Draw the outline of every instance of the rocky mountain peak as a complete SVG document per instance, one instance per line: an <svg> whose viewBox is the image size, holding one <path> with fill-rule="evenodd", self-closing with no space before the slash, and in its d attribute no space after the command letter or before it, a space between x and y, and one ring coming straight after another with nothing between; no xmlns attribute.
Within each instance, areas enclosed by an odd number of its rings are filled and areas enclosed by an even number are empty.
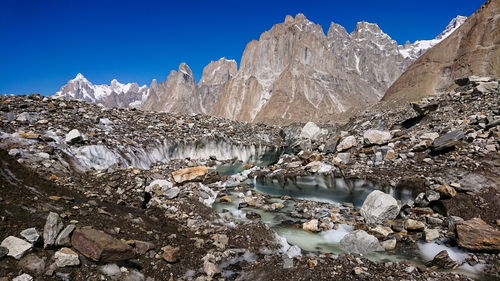
<svg viewBox="0 0 500 281"><path fill-rule="evenodd" d="M234 76L237 72L237 64L235 60L229 60L224 57L216 61L211 61L208 65L204 67L202 74L201 81L200 79L200 84L219 84L224 83Z"/></svg>
<svg viewBox="0 0 500 281"><path fill-rule="evenodd" d="M349 35L349 34L344 27L336 23L332 22L331 21L328 31L327 35L329 39L333 39L336 40L341 39L345 39L350 36Z"/></svg>
<svg viewBox="0 0 500 281"><path fill-rule="evenodd" d="M75 76L76 77L68 82L75 82L90 83L89 80L86 79L83 74L79 73Z"/></svg>
<svg viewBox="0 0 500 281"><path fill-rule="evenodd" d="M439 39L442 40L446 38L452 33L466 21L467 17L458 15L458 16L452 19L446 27L435 39Z"/></svg>

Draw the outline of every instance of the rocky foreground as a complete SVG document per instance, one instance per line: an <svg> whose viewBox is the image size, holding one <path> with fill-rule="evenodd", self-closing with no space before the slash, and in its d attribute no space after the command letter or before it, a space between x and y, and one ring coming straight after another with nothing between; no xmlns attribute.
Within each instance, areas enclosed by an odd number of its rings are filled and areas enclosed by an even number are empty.
<svg viewBox="0 0 500 281"><path fill-rule="evenodd" d="M318 125L311 123L280 128L262 125L251 125L198 115L170 115L122 109L107 109L77 101L67 101L37 96L2 96L0 101L1 175L0 212L0 280L303 280L335 278L342 280L467 280L471 278L456 272L442 271L466 267L481 269L477 279L499 278L500 231L497 211L499 207L499 154L500 104L498 80L489 78L472 77L459 80L456 91L403 106L371 108L344 124ZM325 203L255 192L246 179L282 182L302 176L318 175L367 180L379 184L381 191L372 191L360 207L348 202ZM285 218L280 224L312 233L320 233L348 225L354 229L340 240L341 255L305 251L276 236L273 228L263 223L259 211ZM414 250L421 241L466 249L466 257L459 261L446 251L439 252L425 263L367 259L371 252L394 253ZM241 172L227 175L217 172L223 165L236 164L241 160ZM389 194L389 190L410 190L412 200L398 200ZM230 212L232 203L245 213L244 219ZM223 209L216 212L215 205Z"/></svg>

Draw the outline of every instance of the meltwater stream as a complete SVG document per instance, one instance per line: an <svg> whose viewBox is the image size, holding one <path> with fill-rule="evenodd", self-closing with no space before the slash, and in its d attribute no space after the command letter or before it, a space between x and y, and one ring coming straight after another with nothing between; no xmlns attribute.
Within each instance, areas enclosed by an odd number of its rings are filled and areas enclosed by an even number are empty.
<svg viewBox="0 0 500 281"><path fill-rule="evenodd" d="M245 180L246 191L230 192L231 203L214 203L214 209L218 212L241 221L249 221L247 215L260 217L261 221L269 225L279 235L285 238L289 244L298 246L305 251L337 254L342 253L338 243L345 235L353 230L352 226L344 224L337 224L335 229L314 233L297 228L297 224L282 223L288 221L293 222L299 220L288 215L295 210L295 200L283 200L281 196L287 196L297 199L328 203L333 203L332 207L342 207L342 203L350 203L357 207L361 207L365 199L372 190L381 190L402 201L415 198L416 194L410 190L386 188L361 179L353 180L347 180L329 175L314 175L291 178L281 181L265 178ZM418 242L417 247L401 249L391 251L370 253L365 256L371 259L379 261L385 260L392 261L409 260L416 264L422 264L430 260L441 250L447 250L450 256L458 261L463 261L468 254L457 248L448 247L435 242L430 243ZM270 203L283 203L285 207L276 211L266 211L259 208L241 207L240 203L244 202L241 194L248 191L271 195ZM482 269L480 265L472 267L465 263L455 271L469 275L474 278L478 278ZM220 167L218 169L226 174L239 173L242 168L237 165Z"/></svg>

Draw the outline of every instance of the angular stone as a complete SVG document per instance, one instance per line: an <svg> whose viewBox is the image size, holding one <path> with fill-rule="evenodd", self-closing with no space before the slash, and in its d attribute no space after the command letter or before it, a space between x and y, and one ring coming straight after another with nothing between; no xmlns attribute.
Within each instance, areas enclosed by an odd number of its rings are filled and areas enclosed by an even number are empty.
<svg viewBox="0 0 500 281"><path fill-rule="evenodd" d="M29 254L21 259L18 264L23 270L28 272L38 274L42 274L45 268L45 259L43 259L34 254Z"/></svg>
<svg viewBox="0 0 500 281"><path fill-rule="evenodd" d="M440 199L440 194L437 192L433 190L429 190L427 191L426 192L426 198L429 202L436 201Z"/></svg>
<svg viewBox="0 0 500 281"><path fill-rule="evenodd" d="M349 149L357 145L357 141L355 137L353 136L347 136L341 140L337 147L337 151L344 151Z"/></svg>
<svg viewBox="0 0 500 281"><path fill-rule="evenodd" d="M439 238L440 236L439 230L437 229L426 229L428 228L424 229L424 237L426 242L430 242Z"/></svg>
<svg viewBox="0 0 500 281"><path fill-rule="evenodd" d="M432 145L433 149L433 150L438 152L453 148L454 147L459 144L461 139L463 139L465 135L463 131L453 131L446 134L435 139Z"/></svg>
<svg viewBox="0 0 500 281"><path fill-rule="evenodd" d="M56 252L54 256L55 258L56 265L59 267L73 266L78 265L80 264L79 255L75 252L69 248L61 248L60 250Z"/></svg>
<svg viewBox="0 0 500 281"><path fill-rule="evenodd" d="M364 132L363 136L365 144L375 144L380 145L388 143L392 138L392 134L388 131L384 131L376 130L371 129L373 130L368 130Z"/></svg>
<svg viewBox="0 0 500 281"><path fill-rule="evenodd" d="M419 231L424 229L425 228L425 224L423 222L411 219L407 219L404 224L405 229L415 231Z"/></svg>
<svg viewBox="0 0 500 281"><path fill-rule="evenodd" d="M466 249L474 251L487 251L496 253L500 252L500 231L489 225L480 218L473 218L473 219L456 223L456 230L458 241L459 246Z"/></svg>
<svg viewBox="0 0 500 281"><path fill-rule="evenodd" d="M208 168L205 166L196 166L198 167L186 168L182 169L172 172L172 176L175 182L178 183L182 183L190 181L200 180L201 177L205 176L208 172Z"/></svg>
<svg viewBox="0 0 500 281"><path fill-rule="evenodd" d="M374 228L370 229L370 233L378 238L384 238L388 236L389 234L393 233L392 229L390 227L382 226L377 226Z"/></svg>
<svg viewBox="0 0 500 281"><path fill-rule="evenodd" d="M173 187L173 184L169 181L162 179L157 179L150 183L145 189L145 191L150 193L154 196L160 196L164 195L167 191Z"/></svg>
<svg viewBox="0 0 500 281"><path fill-rule="evenodd" d="M223 234L214 234L210 236L213 240L213 244L218 247L218 248L224 250L228 243L229 243L229 239L227 235Z"/></svg>
<svg viewBox="0 0 500 281"><path fill-rule="evenodd" d="M365 200L360 211L361 215L365 218L366 223L370 224L375 223L381 222L388 219L394 219L399 213L399 207L397 201L390 195L380 191L376 190L370 193Z"/></svg>
<svg viewBox="0 0 500 281"><path fill-rule="evenodd" d="M427 263L428 266L434 266L438 268L448 269L452 269L457 268L459 264L450 258L447 251L445 250L444 250L440 252L433 258L433 260Z"/></svg>
<svg viewBox="0 0 500 281"><path fill-rule="evenodd" d="M425 133L420 136L420 139L423 140L428 140L433 141L440 136L439 135L439 134L435 132L431 132L429 133Z"/></svg>
<svg viewBox="0 0 500 281"><path fill-rule="evenodd" d="M67 133L65 137L65 142L69 144L73 144L83 142L83 136L78 129L74 129Z"/></svg>
<svg viewBox="0 0 500 281"><path fill-rule="evenodd" d="M163 251L162 258L166 261L170 263L174 263L178 261L180 256L180 247L175 247L168 245L166 246L161 248Z"/></svg>
<svg viewBox="0 0 500 281"><path fill-rule="evenodd" d="M35 228L29 228L22 231L21 231L20 235L24 238L29 242L31 243L35 243L41 237Z"/></svg>
<svg viewBox="0 0 500 281"><path fill-rule="evenodd" d="M75 230L76 226L73 224L69 224L61 231L56 240L55 243L56 246L71 246L71 241L70 237L71 233Z"/></svg>
<svg viewBox="0 0 500 281"><path fill-rule="evenodd" d="M299 138L312 139L316 139L320 137L322 135L326 133L325 130L323 130L319 127L313 122L309 122L308 121L302 129Z"/></svg>
<svg viewBox="0 0 500 281"><path fill-rule="evenodd" d="M44 228L43 236L44 240L44 248L54 245L57 236L64 226L60 217L57 213L51 212L50 212L47 218Z"/></svg>
<svg viewBox="0 0 500 281"><path fill-rule="evenodd" d="M22 239L13 236L9 236L2 241L1 246L6 248L8 249L8 253L7 255L12 257L16 259L20 259L27 251L31 249L33 245L29 243Z"/></svg>
<svg viewBox="0 0 500 281"><path fill-rule="evenodd" d="M24 274L18 276L12 279L12 281L32 281L34 280L33 277L28 274L24 273Z"/></svg>
<svg viewBox="0 0 500 281"><path fill-rule="evenodd" d="M134 248L137 254L139 255L143 255L148 251L154 248L155 246L153 243L144 241L134 240Z"/></svg>
<svg viewBox="0 0 500 281"><path fill-rule="evenodd" d="M435 190L444 198L451 198L456 196L457 195L457 191L454 188L447 184L445 184L438 186Z"/></svg>
<svg viewBox="0 0 500 281"><path fill-rule="evenodd" d="M72 246L82 254L87 257L97 261L112 262L131 259L136 255L132 247L121 241L101 231L93 229L76 229L73 233L71 240Z"/></svg>
<svg viewBox="0 0 500 281"><path fill-rule="evenodd" d="M340 247L343 251L351 253L365 254L370 252L377 251L384 251L378 240L375 236L371 235L366 232L362 230L358 230L347 234L340 240Z"/></svg>
<svg viewBox="0 0 500 281"><path fill-rule="evenodd" d="M320 222L316 219L314 219L307 222L303 223L302 228L307 231L315 232L319 231L318 225L319 223Z"/></svg>
<svg viewBox="0 0 500 281"><path fill-rule="evenodd" d="M388 240L387 240L380 242L381 246L387 251L394 250L396 248L397 240L395 239L390 239Z"/></svg>
<svg viewBox="0 0 500 281"><path fill-rule="evenodd" d="M478 84L480 85L476 86L475 91L476 91L482 94L491 93L499 90L499 83L496 81L492 81L490 82L483 82Z"/></svg>

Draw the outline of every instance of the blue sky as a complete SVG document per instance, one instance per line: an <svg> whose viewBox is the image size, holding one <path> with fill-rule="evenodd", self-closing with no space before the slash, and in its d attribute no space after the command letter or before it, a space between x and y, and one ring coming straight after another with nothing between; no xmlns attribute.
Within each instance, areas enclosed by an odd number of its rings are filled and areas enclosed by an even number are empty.
<svg viewBox="0 0 500 281"><path fill-rule="evenodd" d="M326 32L331 21L342 24L350 33L358 21L376 22L384 31L401 44L408 40L431 39L441 32L450 20L457 15L469 16L482 4L484 0L446 0L336 1L294 0L280 1L262 0L242 1L168 1L58 0L0 0L0 94L25 94L37 92L46 95L52 94L80 71L94 84L109 83L114 77L121 82L137 82L148 85L154 77L163 82L171 69L176 69L181 62L187 62L198 80L204 66L211 61L224 57L239 61L246 44L277 23L282 22L287 14L294 15L300 12L316 23L321 24Z"/></svg>

